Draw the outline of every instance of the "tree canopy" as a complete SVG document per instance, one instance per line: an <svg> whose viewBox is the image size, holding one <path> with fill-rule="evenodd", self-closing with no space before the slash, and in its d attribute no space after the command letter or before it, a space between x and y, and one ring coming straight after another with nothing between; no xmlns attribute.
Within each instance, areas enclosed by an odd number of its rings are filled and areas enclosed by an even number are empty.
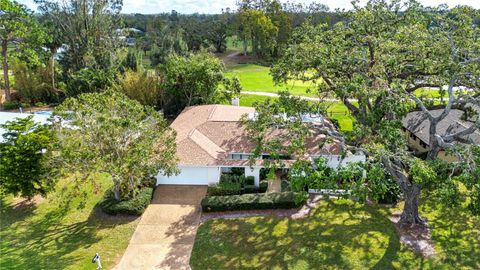
<svg viewBox="0 0 480 270"><path fill-rule="evenodd" d="M479 12L468 7L444 8L426 8L415 2L372 0L361 8L356 1L352 10L345 13L345 20L331 27L324 24L315 26L307 23L295 31L291 43L284 56L272 70L276 81L284 82L290 79L321 82L316 90L321 98L332 96L342 101L356 121L354 138L349 145L363 148L378 158L389 172L397 181L404 194L406 202L401 221L405 223L424 223L418 214L418 199L422 187L426 186L428 166L409 151L405 151L407 145L401 130L401 121L407 112L418 109L424 114L420 122L430 120L430 145L427 160L437 160L440 149L448 149L459 142L468 143L467 137L480 127L480 119L474 120L467 130L456 133L451 129L445 134L440 134L437 124L449 114L453 106L461 106L469 102L478 104L479 87L479 29L472 22ZM424 102L413 94L415 90L426 87L441 88L448 86L448 100L441 115L433 117ZM452 91L459 86L471 89L461 93Z"/></svg>
<svg viewBox="0 0 480 270"><path fill-rule="evenodd" d="M16 1L6 0L0 0L0 38L2 59L3 61L2 65L6 96L7 101L11 99L10 94L9 62L11 51L8 47L13 46L17 48L12 52L16 56L24 59L28 59L30 64L35 64L38 60L37 53L45 37L45 33L31 13L25 6Z"/></svg>
<svg viewBox="0 0 480 270"><path fill-rule="evenodd" d="M39 11L43 16L52 22L61 35L61 39L67 46L67 50L62 54L61 61L65 69L69 71L77 71L84 68L97 68L104 69L109 68L114 64L115 58L115 49L119 43L114 30L118 23L117 19L122 7L122 0L110 0L106 1L100 0L62 1L34 0L39 6Z"/></svg>
<svg viewBox="0 0 480 270"><path fill-rule="evenodd" d="M0 141L0 192L30 199L37 195L46 196L49 191L54 187L59 171L55 156L55 136L48 126L42 125L35 122L31 116L14 121L10 121L0 126L5 131L2 135L4 141Z"/></svg>
<svg viewBox="0 0 480 270"><path fill-rule="evenodd" d="M69 98L55 109L56 120L53 124L59 140L59 147L64 164L69 171L73 173L78 172L85 176L95 172L104 172L111 176L114 184L113 188L115 199L119 200L134 197L140 185L149 178L155 176L159 173L170 175L177 173L176 155L175 132L169 128L167 123L163 116L148 106L144 106L120 93L112 90L99 93L92 93L82 94L75 98Z"/></svg>

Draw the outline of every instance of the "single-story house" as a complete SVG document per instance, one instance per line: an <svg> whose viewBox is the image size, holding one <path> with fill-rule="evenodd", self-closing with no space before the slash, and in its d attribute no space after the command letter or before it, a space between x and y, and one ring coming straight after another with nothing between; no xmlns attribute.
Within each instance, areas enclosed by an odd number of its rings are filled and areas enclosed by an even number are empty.
<svg viewBox="0 0 480 270"><path fill-rule="evenodd" d="M402 121L403 129L407 140L410 147L415 153L420 155L428 152L430 148L430 138L429 134L430 122L427 118L422 123L418 123L422 120L423 112L419 111L408 113ZM437 124L437 133L442 136L444 135L456 133L466 129L473 125L474 123L472 118L466 119L462 116L466 113L462 110L456 109L452 109L450 113L441 121ZM478 130L464 138L470 140L475 144L480 145L480 130ZM439 152L439 158L448 161L456 161L456 157L450 155L444 151ZM439 108L438 110L430 110L431 114L435 117L439 116L444 110ZM476 106L468 104L466 107L470 107L475 110L480 112Z"/></svg>
<svg viewBox="0 0 480 270"><path fill-rule="evenodd" d="M219 182L221 172L228 172L233 168L243 168L246 176L253 176L258 187L260 179L260 170L264 167L263 160L268 159L270 154L264 153L261 157L257 157L254 165L250 164L250 158L255 147L255 143L249 136L240 118L245 115L251 117L255 116L255 108L226 105L202 105L186 107L170 126L177 132L177 155L179 159L178 167L181 171L179 175L167 177L161 174L157 175L157 184L198 185L206 185ZM343 156L339 142L328 138L317 129L312 129L312 136L306 141L308 158L326 157L328 166L335 168L350 162L363 162L366 158L364 154ZM310 122L314 126L322 121L329 121L318 115L313 117L304 117L306 122ZM284 163L286 169L296 157L285 157ZM281 137L281 130L276 130L270 135Z"/></svg>

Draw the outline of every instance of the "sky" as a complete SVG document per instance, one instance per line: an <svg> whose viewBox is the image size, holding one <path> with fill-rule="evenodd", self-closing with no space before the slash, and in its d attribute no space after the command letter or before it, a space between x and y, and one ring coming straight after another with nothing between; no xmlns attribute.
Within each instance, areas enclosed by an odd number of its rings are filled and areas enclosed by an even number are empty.
<svg viewBox="0 0 480 270"><path fill-rule="evenodd" d="M175 10L180 13L190 14L193 13L210 14L221 13L222 9L229 7L235 10L235 0L123 0L123 6L122 13L133 13L154 14L168 12ZM445 3L452 7L458 5L469 5L480 10L480 0L419 0L424 6L434 6ZM341 8L349 9L351 6L351 0L318 0L317 2L324 4L330 7L330 9ZM37 10L33 0L16 0L19 2L26 5L33 10ZM296 0L297 3L310 3L312 0ZM361 0L361 3L365 3L367 0Z"/></svg>

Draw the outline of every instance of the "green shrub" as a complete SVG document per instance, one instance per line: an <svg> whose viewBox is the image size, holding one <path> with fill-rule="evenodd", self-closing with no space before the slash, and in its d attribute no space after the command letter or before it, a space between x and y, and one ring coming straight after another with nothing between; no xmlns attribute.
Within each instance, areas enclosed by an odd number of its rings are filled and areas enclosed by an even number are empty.
<svg viewBox="0 0 480 270"><path fill-rule="evenodd" d="M292 191L292 189L289 181L287 180L282 180L281 183L281 191L283 192Z"/></svg>
<svg viewBox="0 0 480 270"><path fill-rule="evenodd" d="M105 212L109 214L119 214L140 215L144 212L150 203L153 193L153 188L149 187L143 187L139 192L133 199L118 201L115 200L113 193L111 190L106 193L106 196L103 201L100 202L100 208Z"/></svg>
<svg viewBox="0 0 480 270"><path fill-rule="evenodd" d="M222 181L215 185L209 186L207 190L207 195L210 196L222 196L233 195L237 195L241 193L241 186L239 183Z"/></svg>
<svg viewBox="0 0 480 270"><path fill-rule="evenodd" d="M22 106L21 105L18 101L5 101L3 104L3 108L6 110L12 110L17 109Z"/></svg>
<svg viewBox="0 0 480 270"><path fill-rule="evenodd" d="M115 80L115 74L112 70L96 69L84 69L71 73L67 76L66 91L67 96L74 97L83 93L101 92L107 89L112 86Z"/></svg>
<svg viewBox="0 0 480 270"><path fill-rule="evenodd" d="M257 193L259 190L259 188L254 185L245 185L244 189L244 193L246 194L253 193Z"/></svg>
<svg viewBox="0 0 480 270"><path fill-rule="evenodd" d="M237 178L233 179L242 186L246 185L246 177L243 175L238 176Z"/></svg>
<svg viewBox="0 0 480 270"><path fill-rule="evenodd" d="M24 63L20 62L16 62L13 66L15 73L15 83L14 87L22 100L30 104L34 104L40 102L50 103L59 101L59 91L55 90L50 79L52 78L51 68L43 65L35 67L30 67Z"/></svg>
<svg viewBox="0 0 480 270"><path fill-rule="evenodd" d="M255 184L255 180L254 176L249 176L245 178L245 185L253 185Z"/></svg>
<svg viewBox="0 0 480 270"><path fill-rule="evenodd" d="M262 181L259 184L259 192L261 193L265 193L267 191L268 187L268 181L264 181L266 180Z"/></svg>
<svg viewBox="0 0 480 270"><path fill-rule="evenodd" d="M245 171L245 168L236 167L232 167L234 168L231 168L231 173L235 175L242 176L240 175L244 175Z"/></svg>
<svg viewBox="0 0 480 270"><path fill-rule="evenodd" d="M250 194L227 196L218 196L206 197L202 200L201 204L203 212L229 211L238 210L270 209L286 209L299 207L305 201L302 201L303 196L293 192L286 192L282 193L254 194Z"/></svg>
<svg viewBox="0 0 480 270"><path fill-rule="evenodd" d="M241 185L242 186L246 185L246 178L244 175L228 174L223 174L220 176L220 180L219 183L237 183ZM251 183L254 184L254 182Z"/></svg>
<svg viewBox="0 0 480 270"><path fill-rule="evenodd" d="M295 204L299 206L302 205L306 203L309 197L309 194L307 192L303 191L301 192L295 193Z"/></svg>
<svg viewBox="0 0 480 270"><path fill-rule="evenodd" d="M468 209L475 215L480 215L480 184L477 184L473 186L471 193L471 201L468 206Z"/></svg>
<svg viewBox="0 0 480 270"><path fill-rule="evenodd" d="M269 172L270 172L270 168L261 168L260 171L260 180L264 180L266 179Z"/></svg>

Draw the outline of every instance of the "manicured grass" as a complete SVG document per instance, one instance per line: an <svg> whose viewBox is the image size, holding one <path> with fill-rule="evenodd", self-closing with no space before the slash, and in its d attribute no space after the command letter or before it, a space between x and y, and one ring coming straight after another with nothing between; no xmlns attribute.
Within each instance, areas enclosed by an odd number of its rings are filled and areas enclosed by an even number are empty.
<svg viewBox="0 0 480 270"><path fill-rule="evenodd" d="M287 85L283 85L279 86L274 84L273 79L270 73L270 68L268 67L252 64L238 64L228 69L227 74L226 72L227 77L237 76L240 80L240 82L244 91L261 92L267 92L276 93L281 90L288 90L292 95L296 95L309 96L314 97L316 93L306 91L314 85L310 83L306 83L299 81L290 81Z"/></svg>
<svg viewBox="0 0 480 270"><path fill-rule="evenodd" d="M424 258L417 255L402 245L396 230L388 217L393 209L362 205L344 199L323 201L307 218L294 220L286 218L266 217L237 218L233 219L216 219L205 222L199 227L190 263L193 269L480 269L480 255L479 218L470 216L465 209L444 209L433 203L422 208L422 213L429 218L438 254L432 258Z"/></svg>
<svg viewBox="0 0 480 270"><path fill-rule="evenodd" d="M90 182L79 187L80 183L72 180L63 180L57 185L57 189L37 205L30 205L26 203L19 203L17 199L8 196L1 199L0 254L0 269L93 269L97 266L92 264L91 258L99 251L104 269L111 269L123 254L134 231L138 222L138 218L122 216L117 217L107 216L94 207L102 197L105 191L111 184L111 180L104 177L99 177L95 188Z"/></svg>

